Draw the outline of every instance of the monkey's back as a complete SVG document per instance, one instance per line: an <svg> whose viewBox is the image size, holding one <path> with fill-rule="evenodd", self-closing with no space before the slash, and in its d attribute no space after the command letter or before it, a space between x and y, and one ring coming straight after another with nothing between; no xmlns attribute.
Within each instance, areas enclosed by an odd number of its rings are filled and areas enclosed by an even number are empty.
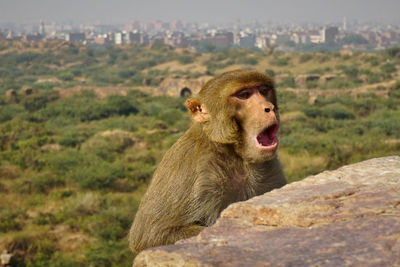
<svg viewBox="0 0 400 267"><path fill-rule="evenodd" d="M129 239L132 250L138 251L151 246L159 240L165 239L168 233L170 228L184 226L198 220L195 215L194 211L198 208L196 203L195 188L196 181L198 176L197 171L199 161L198 159L205 156L201 151L207 151L207 142L203 142L203 137L199 135L194 136L198 130L193 128L198 126L194 124L166 153L156 170L145 194L142 199L134 221L130 230Z"/></svg>

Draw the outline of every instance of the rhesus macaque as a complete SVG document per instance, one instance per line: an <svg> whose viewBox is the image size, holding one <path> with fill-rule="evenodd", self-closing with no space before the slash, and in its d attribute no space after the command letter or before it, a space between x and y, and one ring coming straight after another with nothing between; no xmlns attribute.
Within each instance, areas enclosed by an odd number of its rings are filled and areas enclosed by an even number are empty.
<svg viewBox="0 0 400 267"><path fill-rule="evenodd" d="M222 210L232 203L245 200L283 186L286 182L281 166L276 156L278 141L279 118L274 83L268 76L254 71L238 70L225 73L207 82L196 97L188 99L185 103L195 123L188 130L167 152L158 167L142 200L130 231L129 238L131 249L135 252L154 246L172 244L178 240L197 235L202 229L215 223Z"/></svg>

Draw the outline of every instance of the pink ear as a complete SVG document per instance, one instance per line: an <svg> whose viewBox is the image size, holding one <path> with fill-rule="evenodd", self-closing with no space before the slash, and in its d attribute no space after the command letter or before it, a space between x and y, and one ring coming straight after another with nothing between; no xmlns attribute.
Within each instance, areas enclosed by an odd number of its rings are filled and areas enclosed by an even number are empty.
<svg viewBox="0 0 400 267"><path fill-rule="evenodd" d="M188 109L191 113L193 113L199 110L199 108L201 112L201 105L199 101L197 99L193 98L190 98L186 100L185 104Z"/></svg>
<svg viewBox="0 0 400 267"><path fill-rule="evenodd" d="M209 120L209 115L206 109L205 109L204 105L201 104L199 100L194 98L191 98L186 100L185 104L188 109L189 110L193 120L200 123L203 123Z"/></svg>

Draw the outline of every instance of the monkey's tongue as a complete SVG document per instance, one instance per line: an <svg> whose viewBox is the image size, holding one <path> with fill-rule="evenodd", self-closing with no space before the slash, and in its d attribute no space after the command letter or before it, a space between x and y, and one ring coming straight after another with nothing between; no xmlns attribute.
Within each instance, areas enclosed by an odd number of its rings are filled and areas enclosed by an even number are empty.
<svg viewBox="0 0 400 267"><path fill-rule="evenodd" d="M257 136L257 141L263 146L269 146L275 144L277 141L277 137L278 125L272 125L266 129Z"/></svg>

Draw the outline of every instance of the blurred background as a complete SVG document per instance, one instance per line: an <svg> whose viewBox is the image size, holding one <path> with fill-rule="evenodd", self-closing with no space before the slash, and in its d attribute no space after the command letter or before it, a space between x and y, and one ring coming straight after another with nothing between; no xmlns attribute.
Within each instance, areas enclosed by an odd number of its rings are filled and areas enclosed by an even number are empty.
<svg viewBox="0 0 400 267"><path fill-rule="evenodd" d="M279 155L289 183L320 172L374 157L399 154L400 146L400 2L393 0L373 1L369 0L325 1L320 0L246 1L150 1L1 0L0 8L0 254L11 257L11 266L130 266L135 255L130 252L126 236L141 198L157 165L166 151L192 123L184 106L185 98L197 93L205 82L215 75L238 68L257 70L273 77L276 82L281 119Z"/></svg>

